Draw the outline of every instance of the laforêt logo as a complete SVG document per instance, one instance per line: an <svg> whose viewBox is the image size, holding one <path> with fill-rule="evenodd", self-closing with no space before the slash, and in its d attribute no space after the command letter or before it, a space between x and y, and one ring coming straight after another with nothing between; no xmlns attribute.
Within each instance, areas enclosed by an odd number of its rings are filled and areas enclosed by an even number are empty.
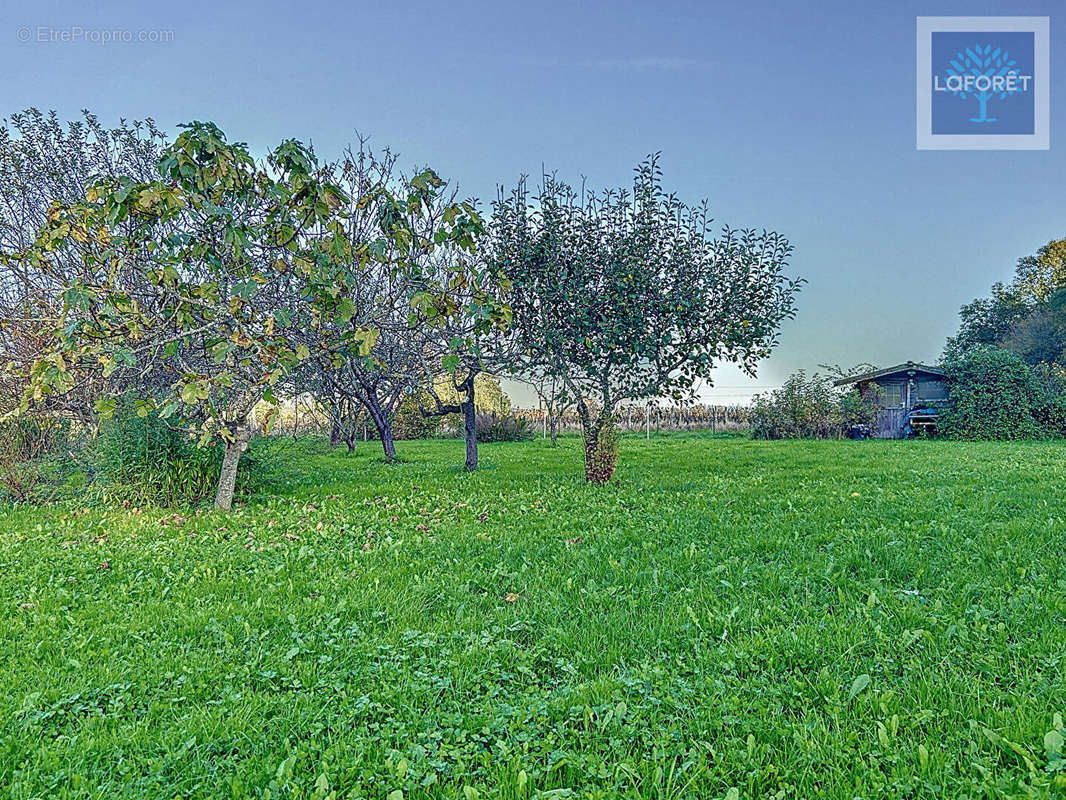
<svg viewBox="0 0 1066 800"><path fill-rule="evenodd" d="M998 122L998 118L988 116L988 101L997 96L1001 100L1019 93L1029 92L1033 76L1020 73L1016 67L1017 63L1003 47L994 47L989 43L982 47L979 43L960 52L950 61L943 86L940 82L940 76L935 76L935 91L948 92L961 99L972 97L978 102L979 116L969 118L969 122L980 123Z"/></svg>
<svg viewBox="0 0 1066 800"><path fill-rule="evenodd" d="M1048 80L1047 18L1011 18L977 17L934 18L918 17L918 149L1048 149Z"/></svg>

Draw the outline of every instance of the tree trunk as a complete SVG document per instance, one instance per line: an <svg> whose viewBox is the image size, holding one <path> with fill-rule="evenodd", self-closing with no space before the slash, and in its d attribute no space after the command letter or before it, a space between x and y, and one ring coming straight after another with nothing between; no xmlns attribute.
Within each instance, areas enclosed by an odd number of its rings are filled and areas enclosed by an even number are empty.
<svg viewBox="0 0 1066 800"><path fill-rule="evenodd" d="M330 433L330 438L329 442L331 448L337 447L340 443L342 438L341 425L339 420L335 418L332 422Z"/></svg>
<svg viewBox="0 0 1066 800"><path fill-rule="evenodd" d="M581 417L584 443L585 477L587 482L602 485L610 481L617 463L617 434L610 415L601 411L594 421L587 408L579 409Z"/></svg>
<svg viewBox="0 0 1066 800"><path fill-rule="evenodd" d="M465 469L469 471L476 470L478 463L478 450L476 432L476 418L474 398L474 389L471 381L465 398L461 400L460 404L462 411L466 453Z"/></svg>
<svg viewBox="0 0 1066 800"><path fill-rule="evenodd" d="M558 420L555 415L549 415L548 419L549 425L551 446L557 446L557 438Z"/></svg>
<svg viewBox="0 0 1066 800"><path fill-rule="evenodd" d="M239 423L230 427L231 441L226 442L222 466L218 483L215 502L215 508L219 510L227 510L231 509L238 466L241 455L247 448L250 435L250 431L245 423Z"/></svg>
<svg viewBox="0 0 1066 800"><path fill-rule="evenodd" d="M393 436L391 428L391 422L383 409L378 406L367 408L376 427L383 448L385 459L390 462L396 459L396 454Z"/></svg>
<svg viewBox="0 0 1066 800"><path fill-rule="evenodd" d="M386 460L391 462L396 459L396 452L391 427L391 423L386 417L383 423L383 427L379 429L383 449Z"/></svg>
<svg viewBox="0 0 1066 800"><path fill-rule="evenodd" d="M356 432L354 426L348 433L345 439L349 456L355 452Z"/></svg>

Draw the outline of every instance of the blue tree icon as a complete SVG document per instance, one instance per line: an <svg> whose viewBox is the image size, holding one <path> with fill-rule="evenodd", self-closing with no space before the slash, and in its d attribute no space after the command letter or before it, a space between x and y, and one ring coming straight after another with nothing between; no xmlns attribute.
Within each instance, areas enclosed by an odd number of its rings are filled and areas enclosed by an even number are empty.
<svg viewBox="0 0 1066 800"><path fill-rule="evenodd" d="M1018 75L1016 64L1002 48L995 48L991 44L977 45L958 52L947 70L946 90L963 100L971 95L979 102L979 116L970 118L970 122L995 122L996 118L987 116L988 101L997 95L1001 100L1022 90L1016 79Z"/></svg>

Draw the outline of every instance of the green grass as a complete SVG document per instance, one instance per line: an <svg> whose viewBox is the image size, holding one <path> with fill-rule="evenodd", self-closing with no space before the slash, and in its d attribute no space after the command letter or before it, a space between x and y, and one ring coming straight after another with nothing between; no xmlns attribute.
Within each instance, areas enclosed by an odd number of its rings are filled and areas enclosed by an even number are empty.
<svg viewBox="0 0 1066 800"><path fill-rule="evenodd" d="M10 797L167 797L458 798L1052 797L1066 795L1066 765L1055 756L1054 714L1066 715L1066 443L770 442L679 436L623 439L618 481L603 489L582 484L578 442L485 445L482 471L464 474L459 442L399 443L406 463L385 465L372 442L352 457L308 445L274 445L284 462L266 491L233 513L172 518L169 512L63 506L0 511L0 785Z"/></svg>

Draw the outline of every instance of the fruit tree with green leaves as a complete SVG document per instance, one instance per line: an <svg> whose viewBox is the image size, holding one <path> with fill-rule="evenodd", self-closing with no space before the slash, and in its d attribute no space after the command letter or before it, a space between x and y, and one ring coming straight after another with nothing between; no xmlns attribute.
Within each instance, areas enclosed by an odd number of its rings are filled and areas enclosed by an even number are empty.
<svg viewBox="0 0 1066 800"><path fill-rule="evenodd" d="M794 314L794 300L802 282L784 275L792 247L776 232L725 229L714 237L706 203L691 208L663 190L657 155L637 166L632 190L579 191L547 175L532 202L524 180L510 195L501 194L495 206L491 243L493 264L513 282L510 300L521 357L514 370L558 377L577 406L584 434L586 479L595 482L610 480L615 461L612 416L619 403L667 396L677 398L693 395L698 380L707 380L714 364L733 361L750 375L775 346L780 324Z"/></svg>
<svg viewBox="0 0 1066 800"><path fill-rule="evenodd" d="M336 185L323 179L312 151L293 139L283 143L258 164L243 143L233 143L212 123L193 122L163 152L156 179L144 181L124 175L104 177L90 186L83 201L54 205L35 242L21 257L34 269L47 270L52 261L75 252L78 269L68 270L54 348L34 361L24 407L50 395L66 393L97 374L112 379L113 390L96 396L95 411L105 418L116 408L119 393L133 394L140 414L154 413L197 434L203 444L218 435L226 446L216 497L217 508L230 507L238 463L250 435L247 416L287 372L311 354L293 336L294 331L352 319L356 312L347 294L359 275L338 209L346 198ZM342 335L368 349L373 332L350 326Z"/></svg>

